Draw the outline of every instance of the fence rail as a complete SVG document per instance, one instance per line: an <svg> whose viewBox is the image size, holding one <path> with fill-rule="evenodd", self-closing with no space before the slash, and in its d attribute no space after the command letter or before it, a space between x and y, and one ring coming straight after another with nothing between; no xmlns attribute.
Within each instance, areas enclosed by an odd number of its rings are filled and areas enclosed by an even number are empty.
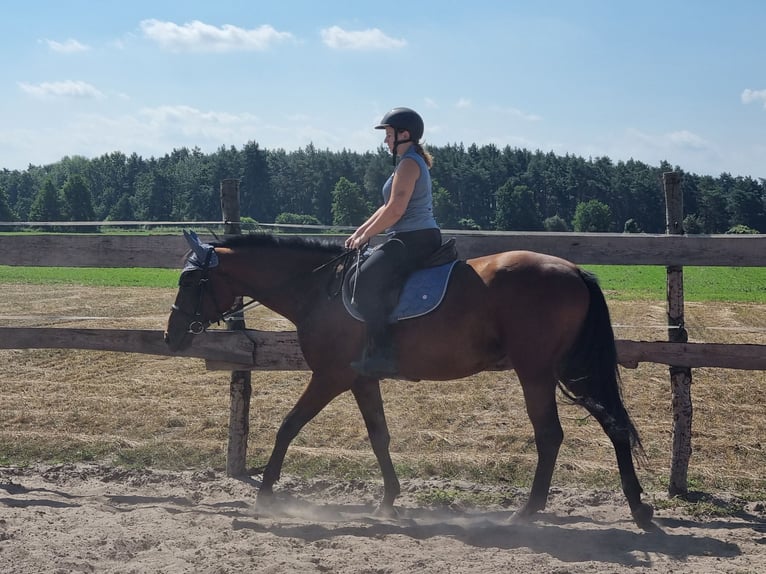
<svg viewBox="0 0 766 574"><path fill-rule="evenodd" d="M205 360L208 370L258 370L281 371L309 369L299 349L298 337L294 331L264 331L249 329L236 331L210 330L203 336L196 337L188 349L175 353L170 352L163 340L161 331L152 330L0 327L0 349L18 349L51 348L93 350L200 358ZM625 368L636 368L642 361L683 367L711 367L746 370L766 370L766 345L746 344L675 343L660 341L636 341L617 339L618 362Z"/></svg>
<svg viewBox="0 0 766 574"><path fill-rule="evenodd" d="M460 257L469 258L509 249L526 249L558 255L580 264L683 265L720 266L766 266L766 235L730 236L699 236L552 233L475 233L455 232ZM38 234L0 235L0 265L27 266L180 268L187 245L181 234L165 235ZM212 337L198 337L191 349L181 356L203 357L210 369L246 369L299 370L306 369L293 332L265 332L249 329L241 332L211 332ZM618 341L619 360L623 366L634 367L642 361L679 366L766 370L766 345L734 345L633 341ZM47 328L10 328L0 328L0 348L78 348L169 355L159 331ZM300 234L304 236L340 242L341 238L333 235Z"/></svg>
<svg viewBox="0 0 766 574"><path fill-rule="evenodd" d="M559 256L579 264L686 266L729 266L766 267L766 235L685 235L534 233L493 232L475 233L444 231L445 236L455 235L460 257L466 259L508 250L531 250ZM0 235L0 265L31 266L180 268L187 245L179 233L170 235L33 234ZM323 234L300 234L305 237L313 237L340 244L346 236ZM203 239L210 240L211 236L203 234Z"/></svg>
<svg viewBox="0 0 766 574"><path fill-rule="evenodd" d="M683 325L683 287L680 271L683 266L729 266L766 267L766 235L683 235L455 232L445 231L445 235L456 236L460 257L466 259L508 250L530 250L559 256L579 264L638 265L660 265L668 268L668 327L679 330L674 342L617 340L618 361L625 367L636 367L641 361L671 365L671 376L687 371L681 384L673 382L674 431L673 460L669 493L676 494L686 492L686 471L690 454L691 426L690 367L716 367L766 371L766 345L688 343ZM23 234L0 234L0 265L123 268L127 267L180 268L187 245L181 235ZM245 329L209 332L207 336L197 338L189 349L175 355L204 358L209 369L232 371L230 420L227 470L233 477L243 473L248 430L249 384L243 377L250 370L307 370L294 331L268 332ZM138 330L42 328L0 328L0 349L51 348L85 349L170 355L159 331ZM343 236L326 234L303 235L342 243ZM681 218L667 214L676 227ZM671 309L682 312L679 317L671 317Z"/></svg>

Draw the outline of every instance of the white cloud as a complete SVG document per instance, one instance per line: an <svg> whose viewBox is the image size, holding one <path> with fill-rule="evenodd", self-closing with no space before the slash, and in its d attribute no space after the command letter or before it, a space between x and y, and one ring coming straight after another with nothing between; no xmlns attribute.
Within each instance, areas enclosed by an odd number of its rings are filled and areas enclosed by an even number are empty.
<svg viewBox="0 0 766 574"><path fill-rule="evenodd" d="M259 119L251 113L237 114L227 112L211 111L203 111L187 105L171 105L152 108L145 108L139 111L139 116L151 126L164 130L169 129L176 130L186 135L203 134L208 137L226 137L226 135L238 130L240 126L245 125L252 127L253 123Z"/></svg>
<svg viewBox="0 0 766 574"><path fill-rule="evenodd" d="M701 150L710 148L710 143L700 136L687 130L679 130L681 131L672 132L665 134L664 138L674 146L684 148Z"/></svg>
<svg viewBox="0 0 766 574"><path fill-rule="evenodd" d="M746 164L741 158L733 157L728 145L724 144L717 140L703 137L696 133L686 129L669 132L648 132L635 129L626 129L621 137L602 139L586 149L570 142L567 150L582 155L607 156L616 161L631 158L654 166L665 160L675 166L680 166L685 172L712 175L728 171L733 172L738 171L731 166ZM742 148L737 148L736 155L740 155Z"/></svg>
<svg viewBox="0 0 766 574"><path fill-rule="evenodd" d="M351 31L345 30L336 25L321 31L322 41L331 48L341 50L384 50L399 49L404 47L408 44L404 39L400 39L389 37L378 28L356 31Z"/></svg>
<svg viewBox="0 0 766 574"><path fill-rule="evenodd" d="M31 84L23 82L18 83L19 87L25 92L33 97L42 98L101 98L105 96L100 91L90 84L82 81L67 80L60 82L44 82L37 84Z"/></svg>
<svg viewBox="0 0 766 574"><path fill-rule="evenodd" d="M94 157L117 150L129 154L134 152L146 158L150 156L160 157L174 149L199 147L205 153L211 153L222 146L240 146L249 141L256 141L265 149L299 149L312 142L318 149L344 149L375 150L380 144L379 133L366 124L340 131L335 127L328 127L325 115L311 115L298 110L291 114L270 114L262 117L248 111L229 111L182 105L163 105L128 110L124 113L104 112L103 108L85 113L53 114L44 126L33 128L0 126L0 150L3 163L0 168L23 169L29 164L46 165L66 156L79 155Z"/></svg>
<svg viewBox="0 0 766 574"><path fill-rule="evenodd" d="M115 150L120 150L126 153L134 152L144 156L160 156L175 148L198 146L210 153L221 145L238 144L251 140L261 129L261 123L257 117L248 113L233 113L218 111L207 111L184 105L168 105L137 110L123 115L107 115L95 113L81 114L64 119L61 125L52 128L41 138L38 132L37 137L45 141L52 162L58 157L75 154L92 157Z"/></svg>
<svg viewBox="0 0 766 574"><path fill-rule="evenodd" d="M542 120L541 116L523 111L519 109L511 107L494 107L493 109L501 114L509 116L527 121L534 122Z"/></svg>
<svg viewBox="0 0 766 574"><path fill-rule="evenodd" d="M90 47L79 42L79 41L70 38L63 42L46 39L45 42L52 51L62 53L74 53L88 51Z"/></svg>
<svg viewBox="0 0 766 574"><path fill-rule="evenodd" d="M471 108L472 104L470 100L466 98L460 98L455 105L456 107L460 109L464 109Z"/></svg>
<svg viewBox="0 0 766 574"><path fill-rule="evenodd" d="M140 23L141 29L146 37L156 42L162 47L171 51L208 52L257 51L267 50L277 43L293 38L292 34L278 31L271 26L265 25L249 30L231 25L225 25L218 27L201 22L196 20L182 25L148 18Z"/></svg>
<svg viewBox="0 0 766 574"><path fill-rule="evenodd" d="M714 146L709 142L700 136L688 130L680 130L673 132L669 132L662 134L650 134L634 129L628 129L626 133L631 140L652 149L668 151L675 149L700 150L711 150Z"/></svg>
<svg viewBox="0 0 766 574"><path fill-rule="evenodd" d="M741 95L741 99L744 104L762 101L764 106L766 109L766 89L760 90L745 89Z"/></svg>

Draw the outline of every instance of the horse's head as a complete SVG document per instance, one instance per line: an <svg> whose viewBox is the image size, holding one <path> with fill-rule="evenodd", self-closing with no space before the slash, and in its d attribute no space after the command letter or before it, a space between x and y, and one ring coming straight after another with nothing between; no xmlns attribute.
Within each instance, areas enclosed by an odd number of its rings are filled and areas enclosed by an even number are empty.
<svg viewBox="0 0 766 574"><path fill-rule="evenodd" d="M179 280L179 289L169 317L164 337L166 343L173 352L187 348L191 343L193 336L203 333L211 323L224 319L227 312L231 311L235 304L235 298L220 272L219 258L213 245L202 243L193 231L188 233L184 230L184 235L191 248L191 252L187 260Z"/></svg>

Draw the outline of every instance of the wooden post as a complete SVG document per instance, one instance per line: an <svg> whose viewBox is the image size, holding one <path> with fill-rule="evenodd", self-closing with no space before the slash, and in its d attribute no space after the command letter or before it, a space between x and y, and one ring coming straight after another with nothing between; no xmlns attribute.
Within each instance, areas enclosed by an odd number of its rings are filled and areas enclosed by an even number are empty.
<svg viewBox="0 0 766 574"><path fill-rule="evenodd" d="M688 494L687 471L692 452L691 438L693 410L691 396L692 370L688 367L669 366L673 415L673 434L671 468L668 492L670 496L684 496ZM684 318L683 267L678 265L667 266L667 312L668 340L673 343L685 343L688 339ZM680 175L676 172L666 172L662 174L666 201L666 234L683 235L683 200Z"/></svg>
<svg viewBox="0 0 766 574"><path fill-rule="evenodd" d="M230 407L229 430L226 467L227 475L231 477L241 478L247 475L246 462L249 428L249 413L252 388L250 371L232 371L230 382ZM241 235L239 193L239 179L226 179L221 182L220 193L222 210L224 221L224 234L229 235ZM245 330L244 314L240 312L233 316L233 320L227 323L227 330Z"/></svg>

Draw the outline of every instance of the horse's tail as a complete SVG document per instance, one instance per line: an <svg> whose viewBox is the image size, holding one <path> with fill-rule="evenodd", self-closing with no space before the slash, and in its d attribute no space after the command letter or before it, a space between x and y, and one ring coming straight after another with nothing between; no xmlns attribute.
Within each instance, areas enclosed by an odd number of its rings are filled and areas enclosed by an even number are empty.
<svg viewBox="0 0 766 574"><path fill-rule="evenodd" d="M574 402L583 406L599 421L610 437L628 434L631 447L637 455L643 456L644 452L638 432L623 403L614 334L606 301L596 276L580 268L579 273L589 292L590 298L589 308L577 340L560 367L559 378L559 386L565 396Z"/></svg>

